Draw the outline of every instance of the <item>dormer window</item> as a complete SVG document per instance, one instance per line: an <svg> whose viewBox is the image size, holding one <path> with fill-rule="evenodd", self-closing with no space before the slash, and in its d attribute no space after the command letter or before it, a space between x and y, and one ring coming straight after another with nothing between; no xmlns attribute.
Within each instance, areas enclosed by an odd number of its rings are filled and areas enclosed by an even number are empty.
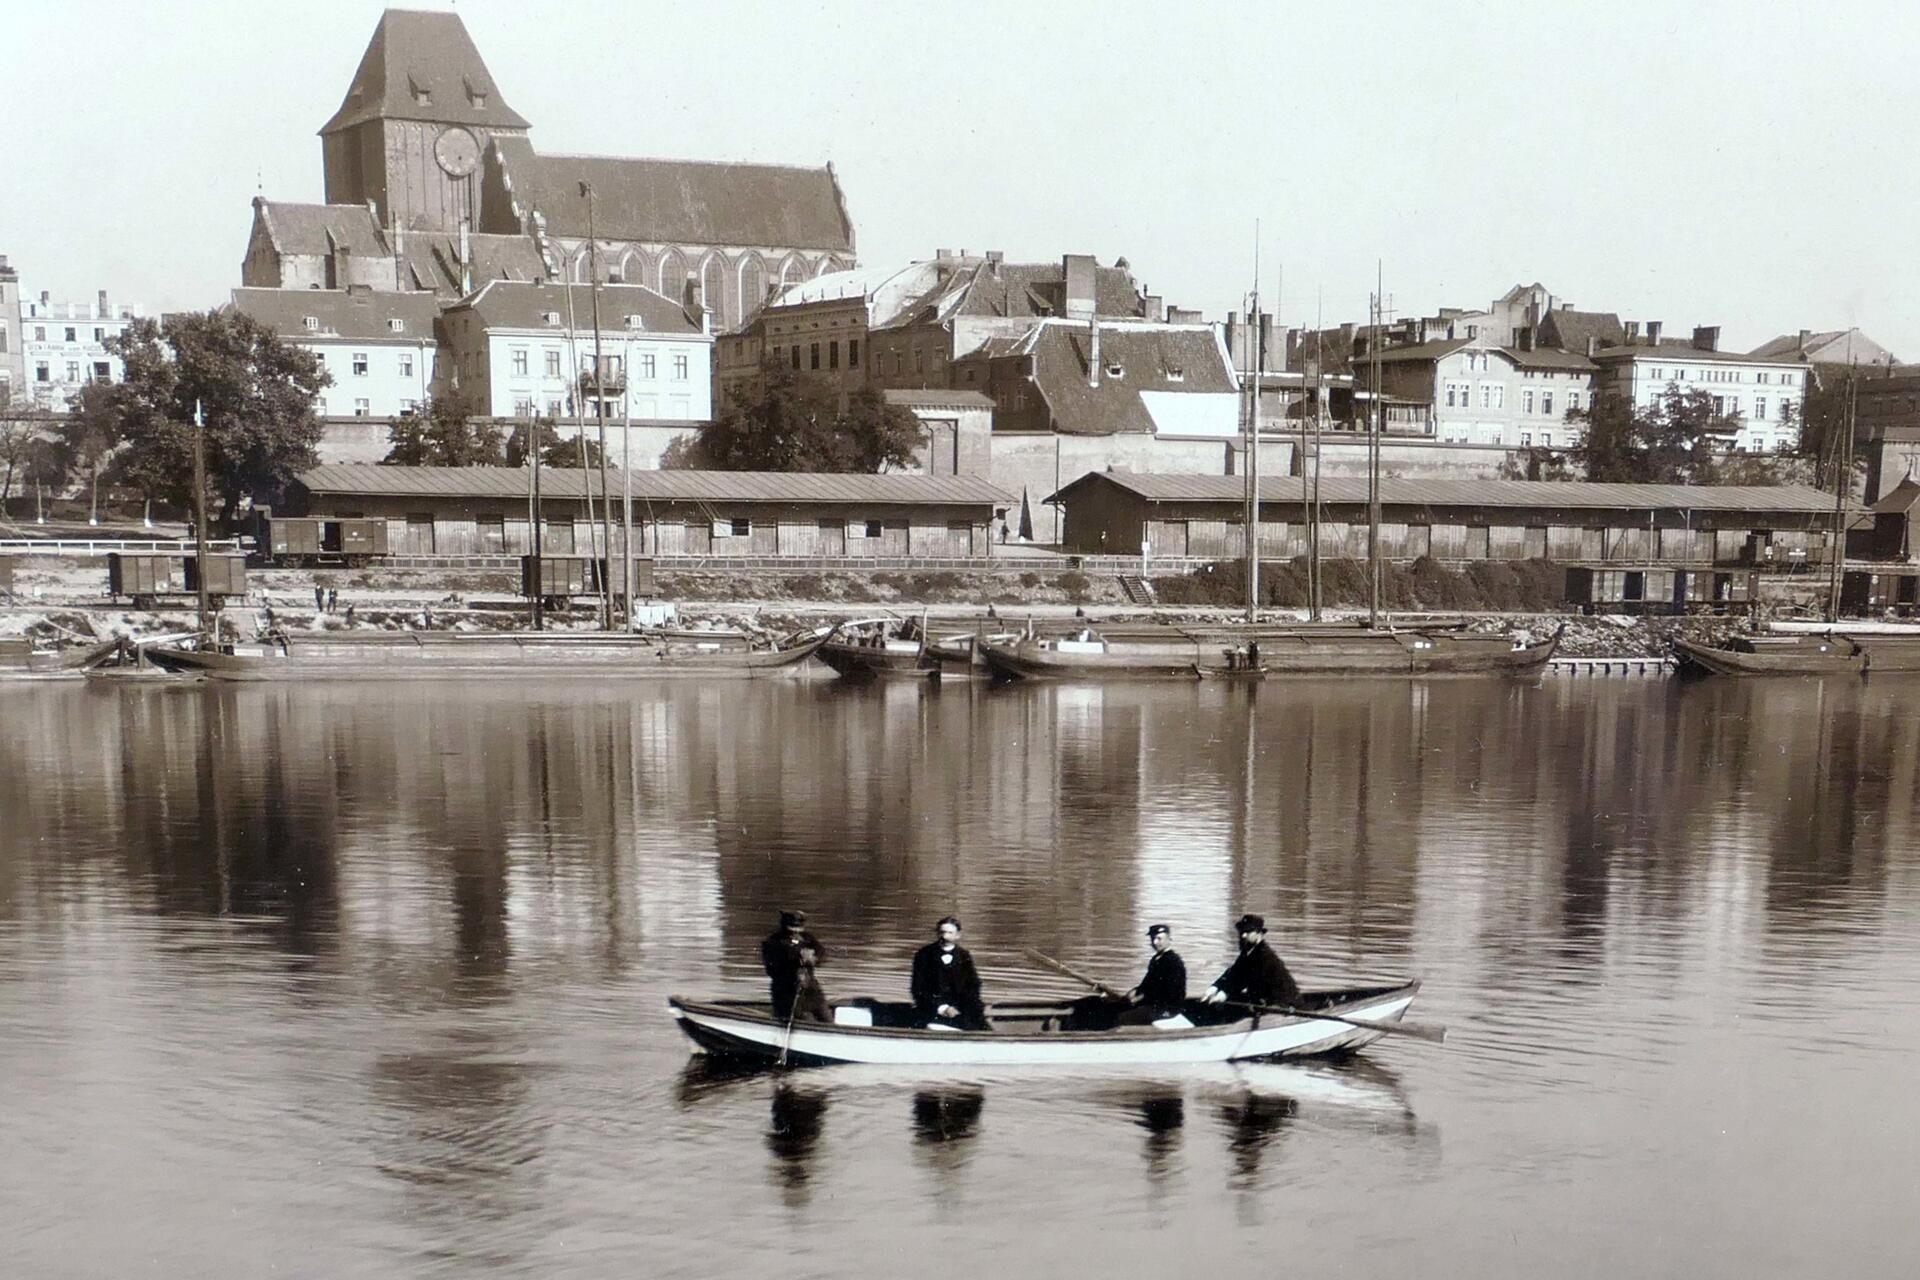
<svg viewBox="0 0 1920 1280"><path fill-rule="evenodd" d="M488 95L485 90L476 86L469 78L463 82L470 105L477 110L482 110L487 107Z"/></svg>
<svg viewBox="0 0 1920 1280"><path fill-rule="evenodd" d="M304 316L303 321L304 327L309 331L318 331L319 327L319 319L315 316Z"/></svg>
<svg viewBox="0 0 1920 1280"><path fill-rule="evenodd" d="M643 316L630 314L625 317L625 324L628 329L641 330L645 328Z"/></svg>
<svg viewBox="0 0 1920 1280"><path fill-rule="evenodd" d="M1166 372L1167 381L1178 382L1184 381L1184 369L1176 366L1169 366Z"/></svg>
<svg viewBox="0 0 1920 1280"><path fill-rule="evenodd" d="M543 318L545 323L550 326L558 326L562 320L558 312L550 311L545 313Z"/></svg>
<svg viewBox="0 0 1920 1280"><path fill-rule="evenodd" d="M1105 373L1109 378L1119 379L1124 377L1124 366L1117 362L1108 362L1105 367Z"/></svg>
<svg viewBox="0 0 1920 1280"><path fill-rule="evenodd" d="M430 90L410 74L408 80L409 87L414 103L419 106L432 106L432 96Z"/></svg>
<svg viewBox="0 0 1920 1280"><path fill-rule="evenodd" d="M405 326L404 320L399 318L390 318L387 322L388 327L391 332L404 332Z"/></svg>

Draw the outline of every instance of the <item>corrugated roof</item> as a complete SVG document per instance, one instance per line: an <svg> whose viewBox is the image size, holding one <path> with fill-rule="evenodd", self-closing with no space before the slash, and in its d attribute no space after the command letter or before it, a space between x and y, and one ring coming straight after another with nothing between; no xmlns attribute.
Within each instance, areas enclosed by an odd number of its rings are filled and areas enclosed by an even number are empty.
<svg viewBox="0 0 1920 1280"><path fill-rule="evenodd" d="M934 476L910 473L864 474L742 472L683 470L633 471L632 494L638 500L695 502L864 503L878 505L939 505L1006 504L1012 497L981 476ZM371 464L327 464L302 472L294 483L317 495L525 499L529 473L520 467L406 467ZM541 469L542 495L558 499L583 498L588 473L576 469ZM609 490L618 495L624 488L618 468L610 469ZM600 490L596 471L593 488L596 497Z"/></svg>
<svg viewBox="0 0 1920 1280"><path fill-rule="evenodd" d="M590 182L594 193L594 229L601 238L654 243L834 250L851 254L854 240L833 169L729 162L537 154L523 138L495 140L517 205L545 216L548 234L585 239L588 228L588 208L579 183Z"/></svg>
<svg viewBox="0 0 1920 1280"><path fill-rule="evenodd" d="M557 314L562 325L569 323L568 295L572 294L572 326L577 330L593 331L594 289L587 284L531 283L497 280L491 281L464 302L448 307L449 312L471 309L488 328L550 329L546 315ZM683 336L702 332L681 306L647 286L602 284L597 292L602 332L629 330L625 316L639 316L641 327L630 331Z"/></svg>
<svg viewBox="0 0 1920 1280"><path fill-rule="evenodd" d="M296 340L335 337L359 341L416 343L434 340L439 310L437 296L428 292L363 291L257 288L243 287L232 290L232 308L263 323L282 337ZM402 322L402 331L393 331L388 322L396 318ZM306 324L308 318L315 320L317 328Z"/></svg>
<svg viewBox="0 0 1920 1280"><path fill-rule="evenodd" d="M320 131L325 134L373 119L389 118L525 130L529 123L506 104L458 14L450 12L429 12L389 9L381 16L340 108ZM427 101L418 101L418 93L425 93Z"/></svg>
<svg viewBox="0 0 1920 1280"><path fill-rule="evenodd" d="M1701 486L1534 481L1382 479L1380 500L1387 505L1674 509L1785 512L1799 513L1832 512L1834 497L1810 486ZM1240 476L1151 474L1116 472L1093 472L1064 487L1055 497L1064 496L1083 483L1106 481L1154 502L1216 502L1244 500L1245 480ZM1362 504L1369 500L1365 478L1331 478L1321 481L1322 503ZM1274 482L1263 490L1263 501L1298 501L1298 486Z"/></svg>

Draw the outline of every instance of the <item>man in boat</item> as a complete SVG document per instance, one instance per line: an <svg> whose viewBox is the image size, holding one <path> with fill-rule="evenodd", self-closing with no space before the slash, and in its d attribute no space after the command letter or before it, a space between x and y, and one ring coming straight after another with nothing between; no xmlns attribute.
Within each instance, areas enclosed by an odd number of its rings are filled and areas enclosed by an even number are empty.
<svg viewBox="0 0 1920 1280"><path fill-rule="evenodd" d="M1239 935L1239 955L1203 994L1202 1001L1208 1004L1231 1004L1282 1007L1293 1007L1300 1001L1301 992L1285 964L1266 942L1266 927L1262 916L1245 913L1234 925Z"/></svg>
<svg viewBox="0 0 1920 1280"><path fill-rule="evenodd" d="M1120 1025L1145 1025L1181 1013L1187 997L1187 978L1183 960L1172 948L1171 927L1164 922L1150 926L1147 935L1153 951L1146 971L1138 986L1126 994L1130 1008L1119 1017Z"/></svg>
<svg viewBox="0 0 1920 1280"><path fill-rule="evenodd" d="M921 948L913 958L909 993L915 1007L915 1024L923 1027L935 1023L971 1030L989 1029L981 996L980 980L969 953L958 944L962 926L956 916L945 916L936 925L937 940Z"/></svg>
<svg viewBox="0 0 1920 1280"><path fill-rule="evenodd" d="M769 978L772 1008L775 1017L784 1021L832 1021L832 1015L823 991L815 975L815 966L825 960L825 950L806 927L807 917L803 911L786 910L779 913L778 927L761 943L763 963Z"/></svg>

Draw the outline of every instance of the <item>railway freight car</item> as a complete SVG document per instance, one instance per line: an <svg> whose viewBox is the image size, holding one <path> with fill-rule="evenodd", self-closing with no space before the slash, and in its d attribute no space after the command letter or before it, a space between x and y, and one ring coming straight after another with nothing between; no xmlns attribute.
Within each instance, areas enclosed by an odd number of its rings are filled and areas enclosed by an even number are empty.
<svg viewBox="0 0 1920 1280"><path fill-rule="evenodd" d="M197 599L200 586L200 567L197 555L115 552L108 555L108 594L115 598L130 600L135 608L149 609L166 600L189 597ZM247 589L245 556L235 554L209 554L206 567L208 594L217 603L245 595Z"/></svg>

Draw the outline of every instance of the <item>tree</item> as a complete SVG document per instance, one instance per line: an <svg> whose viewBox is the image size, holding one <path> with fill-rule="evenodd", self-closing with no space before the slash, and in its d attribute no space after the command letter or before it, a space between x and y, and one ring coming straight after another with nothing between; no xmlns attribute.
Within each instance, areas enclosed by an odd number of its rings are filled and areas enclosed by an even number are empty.
<svg viewBox="0 0 1920 1280"><path fill-rule="evenodd" d="M121 451L115 460L117 475L153 498L191 504L195 404L202 406L205 424L205 458L210 496L222 521L231 521L243 498L277 503L288 481L313 463L323 428L315 409L318 393L331 381L316 355L285 342L259 322L239 312L214 310L170 315L162 322L137 319L106 345L125 362L125 381L112 387L104 405Z"/></svg>
<svg viewBox="0 0 1920 1280"><path fill-rule="evenodd" d="M89 522L98 523L100 481L117 443L117 411L113 386L104 382L90 382L81 389L65 416L57 420L52 429L52 440L64 473L70 477L76 473L86 479L89 489Z"/></svg>
<svg viewBox="0 0 1920 1280"><path fill-rule="evenodd" d="M5 384L0 384L0 511L12 494L14 482L19 477L25 485L34 483L33 477L24 475L32 458L48 443L46 433L52 422L52 414L24 396L13 394Z"/></svg>
<svg viewBox="0 0 1920 1280"><path fill-rule="evenodd" d="M529 439L537 441L540 451L541 465L546 468L578 468L582 466L581 441L577 439L562 439L551 418L543 417L514 427L505 442L505 464L516 468L526 465ZM586 467L597 467L601 456L598 441L584 437Z"/></svg>
<svg viewBox="0 0 1920 1280"><path fill-rule="evenodd" d="M1740 428L1740 419L1715 408L1712 395L1702 390L1684 392L1671 387L1652 404L1636 409L1629 401L1614 395L1599 395L1590 407L1569 412L1567 419L1581 430L1581 440L1570 453L1586 480L1604 482L1690 484L1779 484L1792 477L1793 459L1778 455L1730 453L1728 446Z"/></svg>
<svg viewBox="0 0 1920 1280"><path fill-rule="evenodd" d="M1538 446L1529 446L1507 452L1501 463L1497 478L1504 480L1564 481L1572 479L1572 470L1567 455L1561 451Z"/></svg>
<svg viewBox="0 0 1920 1280"><path fill-rule="evenodd" d="M380 465L468 467L502 465L504 432L492 423L472 421L467 403L457 396L434 396L419 407L390 420L388 429L390 448Z"/></svg>
<svg viewBox="0 0 1920 1280"><path fill-rule="evenodd" d="M845 408L840 408L838 391L826 382L771 359L763 363L757 378L730 391L728 407L718 419L701 427L693 444L670 451L672 463L740 471L877 472L888 467L907 467L914 463L925 439L922 427L910 412L888 403L877 389L864 386L848 396Z"/></svg>

